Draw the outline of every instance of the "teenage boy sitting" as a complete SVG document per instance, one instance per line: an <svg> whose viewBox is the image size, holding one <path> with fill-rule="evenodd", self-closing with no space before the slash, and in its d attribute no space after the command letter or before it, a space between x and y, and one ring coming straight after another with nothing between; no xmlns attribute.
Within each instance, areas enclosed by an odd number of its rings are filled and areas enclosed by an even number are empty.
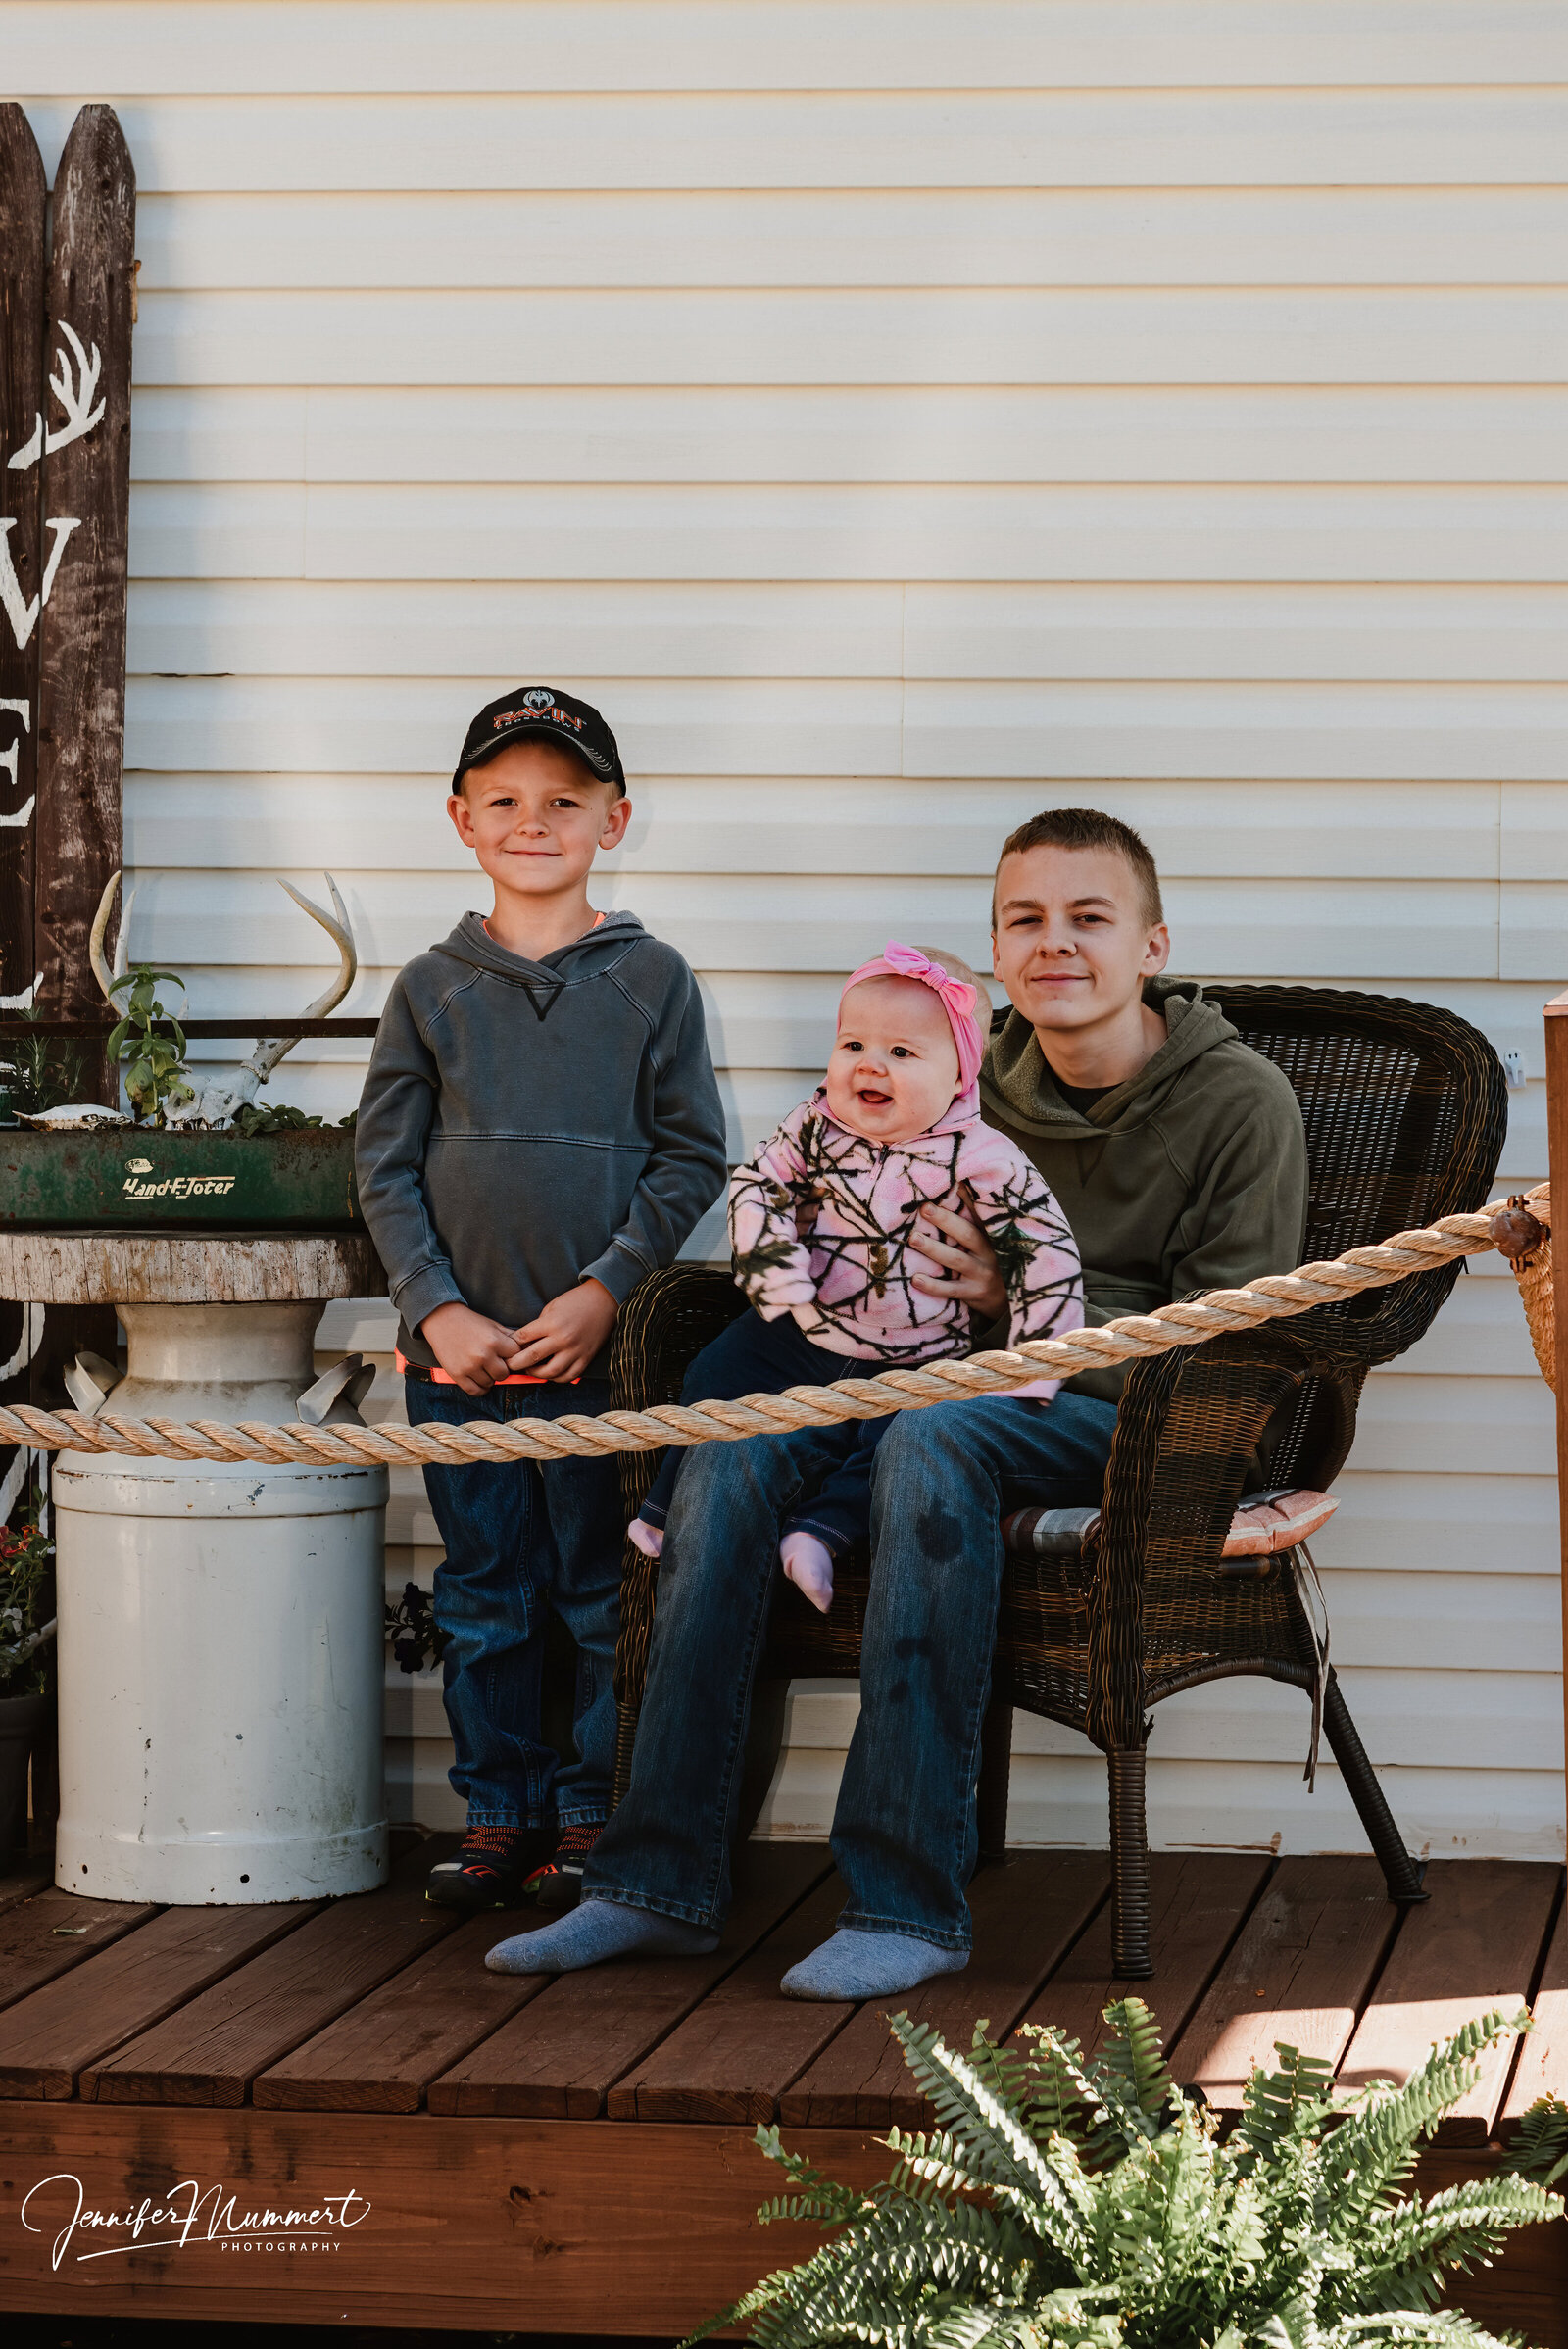
<svg viewBox="0 0 1568 2349"><path fill-rule="evenodd" d="M596 850L618 846L632 812L614 736L595 709L552 688L528 687L488 705L469 725L447 804L454 826L495 888L490 915L466 914L446 941L408 964L392 987L377 1034L358 1120L356 1160L361 1202L400 1314L399 1352L411 1424L597 1413L611 1407L607 1350L620 1304L643 1276L668 1263L725 1182L725 1130L696 983L686 962L628 912L595 913L586 893ZM434 1618L445 1633L444 1694L457 1756L450 1781L468 1807L462 1850L430 1874L428 1898L464 1910L505 1906L527 1890L547 1905L571 1897L610 1804L615 1727L612 1676L624 1521L611 1459L425 1469L425 1485L447 1555L434 1578ZM540 1734L546 1608L553 1605L577 1642L573 1761L561 1766Z"/></svg>
<svg viewBox="0 0 1568 2349"><path fill-rule="evenodd" d="M1301 1119L1288 1080L1249 1049L1195 983L1161 980L1169 950L1153 862L1138 835L1097 811L1064 809L1035 817L1004 844L995 885L993 952L1013 1008L995 1027L980 1085L984 1115L1017 1139L1060 1202L1080 1246L1090 1323L1293 1266L1303 1236L1306 1163ZM1000 1527L1004 1509L1097 1503L1113 1436L1118 1374L1096 1371L1066 1385L1048 1409L1000 1395L900 1414L876 1451L872 1512L873 1570L861 1645L860 1711L837 1802L832 1849L850 1897L835 1934L783 1978L788 1994L837 2001L893 1995L967 1963L971 1925L963 1891L976 1858L975 1792L1004 1563ZM775 1593L778 1530L813 1466L812 1432L694 1449L678 1482L662 1556L654 1642L630 1789L596 1848L576 1912L490 1953L497 1970L550 1972L631 1951L707 1952L729 1903L729 1858L752 1693ZM973 1223L940 1210L928 1243L932 1295L963 1297L990 1323L1005 1297L989 1245Z"/></svg>

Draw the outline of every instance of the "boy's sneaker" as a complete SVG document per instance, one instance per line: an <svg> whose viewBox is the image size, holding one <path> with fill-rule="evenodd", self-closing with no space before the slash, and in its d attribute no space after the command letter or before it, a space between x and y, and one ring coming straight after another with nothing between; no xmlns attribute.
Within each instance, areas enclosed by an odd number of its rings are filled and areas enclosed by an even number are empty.
<svg viewBox="0 0 1568 2349"><path fill-rule="evenodd" d="M426 1902L471 1913L514 1906L555 1840L552 1829L523 1828L502 1824L478 1824L469 1828L457 1854L432 1868L427 1879Z"/></svg>
<svg viewBox="0 0 1568 2349"><path fill-rule="evenodd" d="M602 1822L571 1825L563 1830L553 1856L529 1875L523 1896L535 1900L540 1907L549 1910L565 1910L576 1906L580 1896L586 1860L591 1854L603 1831Z"/></svg>

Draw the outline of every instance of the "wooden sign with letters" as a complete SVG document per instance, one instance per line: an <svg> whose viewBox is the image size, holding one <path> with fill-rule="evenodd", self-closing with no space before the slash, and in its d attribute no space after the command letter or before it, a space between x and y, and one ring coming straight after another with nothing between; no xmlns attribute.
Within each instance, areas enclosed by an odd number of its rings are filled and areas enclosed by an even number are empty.
<svg viewBox="0 0 1568 2349"><path fill-rule="evenodd" d="M22 107L0 104L0 1005L15 1010L32 1004L35 990L34 922L39 636L37 622L41 606L42 466L14 461L30 443L44 370L47 185L41 157Z"/></svg>
<svg viewBox="0 0 1568 2349"><path fill-rule="evenodd" d="M135 177L123 136L111 107L84 106L68 136L54 184L52 224L43 161L23 107L0 103L0 1010L77 1018L104 1015L87 955L91 923L106 882L122 861L122 807ZM0 1400L60 1401L59 1369L82 1346L113 1352L113 1315L0 1303ZM10 1515L27 1481L28 1455L0 1456L0 1521ZM88 1053L81 1082L89 1098L104 1099L113 1075Z"/></svg>

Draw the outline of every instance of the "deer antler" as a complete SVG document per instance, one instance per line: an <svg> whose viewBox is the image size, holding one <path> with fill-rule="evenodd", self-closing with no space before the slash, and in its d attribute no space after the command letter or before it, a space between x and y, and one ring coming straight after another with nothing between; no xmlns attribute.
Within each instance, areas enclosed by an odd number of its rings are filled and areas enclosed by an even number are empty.
<svg viewBox="0 0 1568 2349"><path fill-rule="evenodd" d="M298 905L331 936L339 951L340 968L337 977L318 998L309 1004L302 1016L308 1019L324 1018L345 999L357 974L357 952L348 913L332 875L324 874L337 915L336 921L279 876L279 884ZM274 1068L298 1041L297 1037L262 1042L244 1068L255 1069L257 1086L266 1082Z"/></svg>
<svg viewBox="0 0 1568 2349"><path fill-rule="evenodd" d="M102 358L97 344L92 345L90 359L79 338L68 321L61 318L58 329L75 355L76 372L73 375L71 353L62 344L55 355L59 373L50 375L49 386L64 408L68 420L60 429L46 428L43 413L36 413L34 429L28 441L10 457L8 469L26 471L47 452L51 453L87 436L105 416L106 402L92 403L102 372Z"/></svg>
<svg viewBox="0 0 1568 2349"><path fill-rule="evenodd" d="M306 1018L326 1017L346 997L357 974L357 951L348 912L333 877L323 873L336 912L336 921L318 907L288 882L280 878L280 885L296 904L324 929L338 947L340 957L340 969L337 979L310 1005L302 1016Z"/></svg>
<svg viewBox="0 0 1568 2349"><path fill-rule="evenodd" d="M117 869L105 887L91 929L89 943L89 958L93 974L106 1000L117 1012L120 1008L112 991L114 973L105 957L104 944L116 895L122 882L122 871ZM122 919L116 953L117 963L128 937L128 900L125 917Z"/></svg>
<svg viewBox="0 0 1568 2349"><path fill-rule="evenodd" d="M8 469L25 471L40 459L43 452L45 427L42 412L35 412L35 423L33 433L25 444L15 452L9 460Z"/></svg>
<svg viewBox="0 0 1568 2349"><path fill-rule="evenodd" d="M129 891L124 898L112 965L106 958L104 949L116 892L120 887L122 875L118 869L105 888L91 929L89 944L89 957L93 974L106 1000L118 1014L124 1007L117 1003L111 982L123 976L127 968L129 928L136 890Z"/></svg>
<svg viewBox="0 0 1568 2349"><path fill-rule="evenodd" d="M77 373L74 381L70 357L63 346L56 352L59 373L50 375L49 385L62 404L69 420L62 429L47 431L44 446L51 453L88 435L103 418L106 403L101 399L94 408L92 402L102 371L102 359L97 345L93 344L90 360L81 341L67 320L59 320L59 330L75 355Z"/></svg>
<svg viewBox="0 0 1568 2349"><path fill-rule="evenodd" d="M118 980L125 975L128 967L128 945L131 917L137 890L132 889L124 895L112 969L114 978Z"/></svg>
<svg viewBox="0 0 1568 2349"><path fill-rule="evenodd" d="M181 1122L201 1122L214 1126L230 1123L237 1108L254 1100L257 1092L299 1039L279 1038L261 1041L247 1061L227 1079L216 1079L206 1086ZM324 876L338 918L329 916L279 876L279 886L334 940L340 954L340 970L330 986L306 1008L303 1018L324 1018L347 995L357 974L357 952L348 913L332 875Z"/></svg>

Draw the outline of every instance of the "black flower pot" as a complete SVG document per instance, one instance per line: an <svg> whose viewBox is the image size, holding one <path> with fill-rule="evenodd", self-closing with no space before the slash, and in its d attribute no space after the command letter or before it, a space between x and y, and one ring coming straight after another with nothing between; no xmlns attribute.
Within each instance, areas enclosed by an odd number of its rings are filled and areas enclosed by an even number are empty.
<svg viewBox="0 0 1568 2349"><path fill-rule="evenodd" d="M53 1729L55 1706L54 1694L44 1693L0 1698L0 1858L26 1847L28 1829L28 1762Z"/></svg>

